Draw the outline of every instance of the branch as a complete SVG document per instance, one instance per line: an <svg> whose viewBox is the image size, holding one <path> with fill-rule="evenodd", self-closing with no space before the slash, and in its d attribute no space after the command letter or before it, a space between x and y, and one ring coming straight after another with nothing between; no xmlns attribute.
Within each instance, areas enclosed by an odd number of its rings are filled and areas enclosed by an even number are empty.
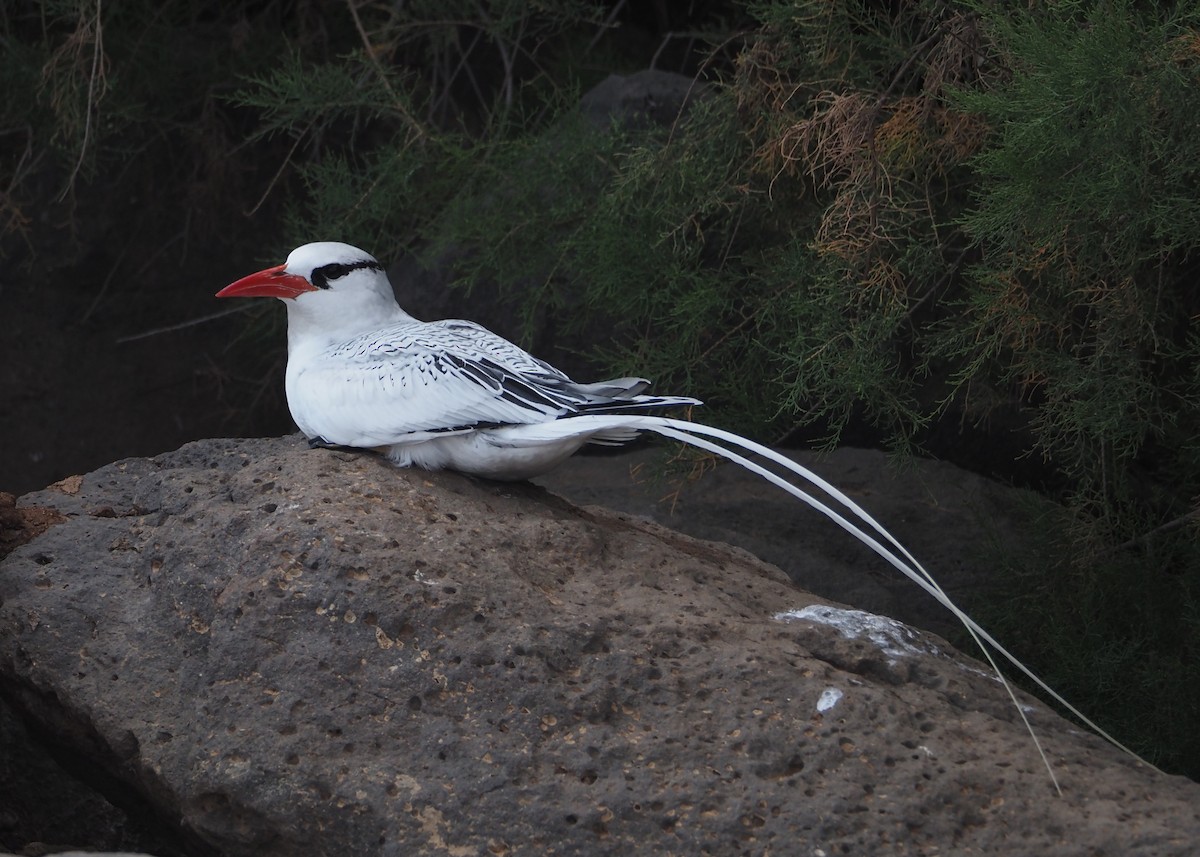
<svg viewBox="0 0 1200 857"><path fill-rule="evenodd" d="M103 96L103 91L97 96L98 83L103 90L103 46L102 17L102 0L96 0L92 65L88 85L87 102L85 108L85 118L84 133L78 158L65 186L57 199L60 203L65 198L73 187L85 159L92 131L92 115L99 101Z"/></svg>
<svg viewBox="0 0 1200 857"><path fill-rule="evenodd" d="M379 61L374 48L358 14L356 0L347 0L347 5L363 45L368 59L374 67L382 84L392 98L394 107L408 126L415 137L422 139L425 135L425 131L418 121L412 117L404 105L402 100L392 86L385 69Z"/></svg>

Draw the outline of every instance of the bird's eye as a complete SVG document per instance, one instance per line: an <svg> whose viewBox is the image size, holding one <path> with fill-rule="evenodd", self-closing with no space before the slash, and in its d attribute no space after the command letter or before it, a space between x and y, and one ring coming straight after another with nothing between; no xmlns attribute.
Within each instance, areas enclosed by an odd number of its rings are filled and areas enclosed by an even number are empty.
<svg viewBox="0 0 1200 857"><path fill-rule="evenodd" d="M313 285L320 289L325 289L329 288L329 280L337 279L348 273L351 269L349 266L338 263L331 263L318 268L314 269L311 276L311 281Z"/></svg>
<svg viewBox="0 0 1200 857"><path fill-rule="evenodd" d="M330 263L313 270L310 277L311 283L319 289L328 289L331 281L342 277L353 271L361 269L370 269L378 271L382 270L380 264L372 258L347 264L339 263Z"/></svg>

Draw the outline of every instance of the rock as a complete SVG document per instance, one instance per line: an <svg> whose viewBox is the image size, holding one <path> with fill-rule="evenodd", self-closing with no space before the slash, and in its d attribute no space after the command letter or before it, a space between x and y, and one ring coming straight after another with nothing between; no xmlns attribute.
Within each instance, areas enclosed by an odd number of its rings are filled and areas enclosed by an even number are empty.
<svg viewBox="0 0 1200 857"><path fill-rule="evenodd" d="M822 516L742 468L722 461L698 478L683 469L672 473L664 465L661 447L643 449L616 457L581 454L535 482L579 505L594 504L648 518L692 536L736 545L785 571L796 585L821 597L846 603L942 634L961 636L961 627L949 612L872 552ZM1050 503L1029 491L1011 488L945 462L915 460L899 468L878 450L843 448L827 453L779 450L841 489L897 537L961 606L989 589L991 565L999 552L1026 542L1030 517Z"/></svg>
<svg viewBox="0 0 1200 857"><path fill-rule="evenodd" d="M5 853L0 853L0 857L43 857L43 855L54 855L54 857L151 857L153 856L142 852L117 852L86 850L74 850L64 851L52 846L46 846L47 850L43 850L38 842L33 848L24 850L20 855Z"/></svg>
<svg viewBox="0 0 1200 857"><path fill-rule="evenodd" d="M65 519L52 509L45 509L35 506L17 506L16 499L12 494L0 491L0 560L17 547L35 538L51 526L60 523Z"/></svg>
<svg viewBox="0 0 1200 857"><path fill-rule="evenodd" d="M739 549L694 540L646 521L570 505L539 488L394 469L373 455L308 449L293 439L203 441L162 456L118 462L84 477L76 495L49 490L25 496L18 505L54 509L66 518L0 563L0 682L5 696L191 837L190 852L241 855L776 853L1189 854L1200 835L1200 786L1132 761L1028 699L1029 713L1064 788L1059 798L1000 685L940 639L881 618L820 602Z"/></svg>
<svg viewBox="0 0 1200 857"><path fill-rule="evenodd" d="M607 130L615 123L625 128L643 130L657 128L669 128L686 114L696 99L708 93L708 85L697 78L655 69L644 69L629 75L611 74L581 97L579 111L597 130Z"/></svg>

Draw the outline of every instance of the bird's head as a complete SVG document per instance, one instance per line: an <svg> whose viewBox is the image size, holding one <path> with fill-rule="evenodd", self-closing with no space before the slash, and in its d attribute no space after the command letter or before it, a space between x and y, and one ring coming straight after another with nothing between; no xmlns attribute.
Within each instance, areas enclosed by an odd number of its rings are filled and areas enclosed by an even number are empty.
<svg viewBox="0 0 1200 857"><path fill-rule="evenodd" d="M381 324L411 319L396 303L390 281L379 262L363 250L339 242L315 242L294 249L284 264L268 268L238 280L217 293L216 297L273 297L282 299L288 309L290 335L346 336L371 329Z"/></svg>
<svg viewBox="0 0 1200 857"><path fill-rule="evenodd" d="M387 283L382 267L376 259L364 251L347 244L335 242L317 242L303 245L292 251L284 264L271 267L242 278L219 291L216 297L274 297L287 300L294 300L308 293L324 291L350 292L365 289L378 289L380 282Z"/></svg>

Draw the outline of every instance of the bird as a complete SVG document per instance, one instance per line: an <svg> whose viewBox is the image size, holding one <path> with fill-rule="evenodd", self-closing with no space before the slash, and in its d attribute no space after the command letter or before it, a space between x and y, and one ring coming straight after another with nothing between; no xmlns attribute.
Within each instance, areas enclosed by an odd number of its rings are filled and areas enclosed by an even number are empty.
<svg viewBox="0 0 1200 857"><path fill-rule="evenodd" d="M656 413L668 409L701 406L695 397L647 395L650 382L634 376L583 384L475 322L456 319L427 322L417 320L400 307L384 267L370 253L341 242L313 242L294 249L283 263L243 277L217 292L217 298L266 297L282 299L287 309L286 399L295 422L313 447L351 447L381 451L397 466L452 470L499 480L523 480L554 469L586 444L622 445L649 431L725 458L782 489L836 523L936 599L963 624L1003 684L1032 738L1057 790L1058 782L1026 715L992 655L998 653L1114 746L1138 757L1063 698L954 603L916 558L863 508L818 474L764 445L723 429ZM797 477L826 496L824 500L792 482Z"/></svg>
<svg viewBox="0 0 1200 857"><path fill-rule="evenodd" d="M702 404L692 397L645 395L649 380L630 377L578 384L561 371L474 322L456 319L421 323L398 306L387 273L373 256L347 244L318 241L295 249L284 264L249 275L221 290L217 297L267 296L284 299L288 316L288 359L285 382L287 401L295 422L313 444L381 449L395 464L432 470L449 469L498 480L523 480L548 472L586 444L619 445L636 438L637 430L610 421L580 417L639 413Z"/></svg>

